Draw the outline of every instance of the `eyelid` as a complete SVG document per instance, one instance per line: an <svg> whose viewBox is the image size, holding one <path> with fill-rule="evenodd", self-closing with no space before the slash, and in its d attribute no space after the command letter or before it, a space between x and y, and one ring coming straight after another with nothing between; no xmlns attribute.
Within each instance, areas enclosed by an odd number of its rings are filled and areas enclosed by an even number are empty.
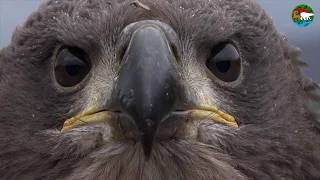
<svg viewBox="0 0 320 180"><path fill-rule="evenodd" d="M85 65L86 63L82 60L72 54L68 52L64 52L65 50L67 51L67 49L65 49L61 51L57 58L57 59L62 58L64 59L60 61L58 61L60 60L56 61L56 66L62 66L79 65Z"/></svg>
<svg viewBox="0 0 320 180"><path fill-rule="evenodd" d="M229 43L227 44L216 54L215 55L213 58L215 62L228 61L235 61L239 59L240 57L240 56L236 48L231 44Z"/></svg>

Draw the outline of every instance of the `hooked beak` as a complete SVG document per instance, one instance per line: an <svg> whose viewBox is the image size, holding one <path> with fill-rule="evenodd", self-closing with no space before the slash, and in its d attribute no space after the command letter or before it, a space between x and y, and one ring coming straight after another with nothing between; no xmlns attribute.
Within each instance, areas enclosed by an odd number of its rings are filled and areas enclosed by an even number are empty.
<svg viewBox="0 0 320 180"><path fill-rule="evenodd" d="M146 157L150 156L155 138L161 122L172 112L182 90L181 86L179 84L179 74L175 64L176 64L176 59L170 45L169 44L165 33L159 26L152 24L146 24L135 30L123 58L123 63L119 75L117 87L116 86L117 97L121 110L129 115L139 131L142 146Z"/></svg>

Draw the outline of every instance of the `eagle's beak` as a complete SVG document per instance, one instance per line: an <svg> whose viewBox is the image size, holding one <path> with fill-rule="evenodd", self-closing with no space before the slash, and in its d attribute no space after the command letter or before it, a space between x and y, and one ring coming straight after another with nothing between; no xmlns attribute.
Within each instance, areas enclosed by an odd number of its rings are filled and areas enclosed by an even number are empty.
<svg viewBox="0 0 320 180"><path fill-rule="evenodd" d="M174 107L178 101L179 96L182 92L182 88L179 84L179 74L176 65L176 58L167 39L166 34L158 25L150 24L145 24L138 28L133 33L127 49L123 58L123 63L119 74L117 87L116 88L118 102L119 102L121 111L127 113L131 118L133 122L136 126L140 134L141 142L146 158L150 156L157 131L158 131L160 124L174 109Z"/></svg>
<svg viewBox="0 0 320 180"><path fill-rule="evenodd" d="M116 109L129 116L129 120L135 125L138 131L143 149L146 159L150 157L155 139L161 123L166 119L170 119L170 115L175 114L175 110L182 106L182 101L185 88L181 80L177 64L177 55L171 47L178 47L176 40L177 38L173 38L168 35L168 30L155 23L142 23L131 32L127 47L122 56L122 65L120 69L115 90L115 99L111 100L116 104ZM221 124L224 124L230 127L239 127L233 117L216 109L216 108L202 106L204 107L196 107L192 109L187 109L182 113L189 113L187 120L210 119ZM74 127L92 122L104 121L108 121L112 119L112 111L104 111L91 112L80 115L70 119L65 122L62 132L65 132ZM192 137L186 133L188 137Z"/></svg>

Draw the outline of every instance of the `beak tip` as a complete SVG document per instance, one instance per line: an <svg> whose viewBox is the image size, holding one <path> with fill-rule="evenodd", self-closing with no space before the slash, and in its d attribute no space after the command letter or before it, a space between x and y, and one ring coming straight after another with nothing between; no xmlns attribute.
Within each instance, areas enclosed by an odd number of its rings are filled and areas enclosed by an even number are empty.
<svg viewBox="0 0 320 180"><path fill-rule="evenodd" d="M141 135L140 140L141 138L141 143L145 158L146 162L147 161L150 159L152 152L155 139L155 136L150 136L150 134L146 135L145 133L145 135Z"/></svg>
<svg viewBox="0 0 320 180"><path fill-rule="evenodd" d="M150 159L152 151L152 149L147 149L149 150L143 149L145 158L146 162L147 161Z"/></svg>

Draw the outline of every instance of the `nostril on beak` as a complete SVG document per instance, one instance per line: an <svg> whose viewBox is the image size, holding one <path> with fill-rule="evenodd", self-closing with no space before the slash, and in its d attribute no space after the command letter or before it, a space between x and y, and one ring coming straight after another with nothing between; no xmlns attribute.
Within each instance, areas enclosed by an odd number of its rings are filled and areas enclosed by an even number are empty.
<svg viewBox="0 0 320 180"><path fill-rule="evenodd" d="M122 63L124 57L127 50L128 46L126 43L124 46L120 47L117 53L117 58L118 56L117 60L118 58L119 63Z"/></svg>
<svg viewBox="0 0 320 180"><path fill-rule="evenodd" d="M171 44L171 48L172 52L174 55L177 61L180 61L180 51L178 50L178 46L174 44Z"/></svg>

